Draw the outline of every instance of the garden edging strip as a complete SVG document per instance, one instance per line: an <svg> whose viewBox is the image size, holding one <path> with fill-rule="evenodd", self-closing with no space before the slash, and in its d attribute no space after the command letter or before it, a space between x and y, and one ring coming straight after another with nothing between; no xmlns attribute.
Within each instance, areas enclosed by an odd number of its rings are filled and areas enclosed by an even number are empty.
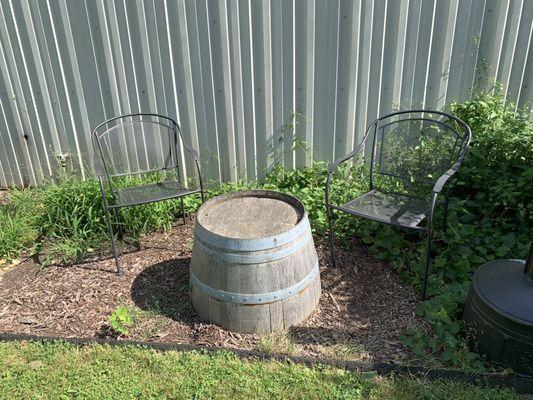
<svg viewBox="0 0 533 400"><path fill-rule="evenodd" d="M311 367L321 365L329 366L353 372L375 372L382 376L393 374L422 377L429 380L436 380L441 379L474 384L483 384L495 387L502 387L511 388L520 394L533 393L533 377L500 374L494 373L472 373L459 370L431 368L420 366L411 366L392 363L372 363L308 357L302 356L290 356L279 354L270 354L255 350L248 350L175 343L160 343L97 338L74 338L52 337L18 334L0 334L0 341L4 342L19 341L52 342L60 341L80 346L84 346L96 344L106 344L114 347L127 346L145 347L160 351L180 351L184 352L195 351L206 353L214 353L218 351L228 351L243 359L273 360L307 365Z"/></svg>

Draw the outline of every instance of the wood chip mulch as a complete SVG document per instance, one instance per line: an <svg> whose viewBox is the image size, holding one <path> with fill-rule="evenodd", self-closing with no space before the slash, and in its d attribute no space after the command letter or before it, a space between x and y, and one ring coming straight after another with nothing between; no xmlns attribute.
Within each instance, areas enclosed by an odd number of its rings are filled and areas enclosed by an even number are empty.
<svg viewBox="0 0 533 400"><path fill-rule="evenodd" d="M194 220L190 219L185 226L178 225L169 232L152 234L142 239L140 250L126 252L121 256L124 272L122 277L115 275L113 258L95 260L71 266L52 265L40 270L39 265L30 259L14 267L0 268L0 332L63 337L105 337L111 335L107 318L120 304L134 307L137 316L135 325L126 339L146 341L182 343L244 349L262 348L260 335L232 333L198 319L190 303L188 273L192 244ZM408 285L403 284L394 270L386 264L376 260L357 239L350 242L350 250L338 249L337 267L331 267L327 244L316 240L315 244L319 255L322 284L322 296L319 306L307 320L290 330L289 337L299 355L355 359L373 361L404 360L410 357L410 352L399 342L399 336L415 325L427 329L414 311L419 299Z"/></svg>

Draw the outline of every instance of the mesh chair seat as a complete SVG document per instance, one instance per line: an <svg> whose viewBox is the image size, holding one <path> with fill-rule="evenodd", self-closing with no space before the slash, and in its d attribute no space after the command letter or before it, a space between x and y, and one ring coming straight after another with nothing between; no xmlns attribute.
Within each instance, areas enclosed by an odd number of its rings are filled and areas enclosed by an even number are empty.
<svg viewBox="0 0 533 400"><path fill-rule="evenodd" d="M425 199L396 193L385 193L377 190L373 190L365 194L340 206L333 207L343 211L355 215L378 221L389 224L415 228L425 219L430 210L430 205Z"/></svg>
<svg viewBox="0 0 533 400"><path fill-rule="evenodd" d="M159 201L178 197L196 192L196 190L190 190L175 181L166 181L157 183L121 189L117 190L117 204L109 207L121 207Z"/></svg>

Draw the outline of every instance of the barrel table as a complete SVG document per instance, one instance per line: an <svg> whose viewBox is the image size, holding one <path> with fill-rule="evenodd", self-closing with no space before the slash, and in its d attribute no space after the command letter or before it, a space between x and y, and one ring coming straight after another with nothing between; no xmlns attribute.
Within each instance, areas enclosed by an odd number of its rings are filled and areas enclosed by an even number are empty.
<svg viewBox="0 0 533 400"><path fill-rule="evenodd" d="M190 275L192 303L200 318L232 331L247 333L266 333L285 329L304 320L317 306L321 292L318 261L307 214L302 203L294 197L279 192L263 190L251 190L231 193L214 198L203 204L197 212Z"/></svg>

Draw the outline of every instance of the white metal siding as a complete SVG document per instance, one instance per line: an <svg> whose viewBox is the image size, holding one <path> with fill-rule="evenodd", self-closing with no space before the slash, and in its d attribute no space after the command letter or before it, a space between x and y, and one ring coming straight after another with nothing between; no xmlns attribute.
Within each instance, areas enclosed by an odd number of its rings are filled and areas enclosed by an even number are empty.
<svg viewBox="0 0 533 400"><path fill-rule="evenodd" d="M532 67L533 1L527 0L97 0L0 0L0 187L36 185L60 171L57 154L69 154L68 167L83 177L92 171L90 129L106 118L130 112L155 112L175 117L182 127L187 141L200 151L204 171L208 180L260 179L275 162L291 168L310 164L314 160L331 160L351 150L369 122L377 116L399 107L441 108L452 101L467 99L474 87L492 90L490 76L502 83L506 98L524 107L533 94ZM124 141L123 157L133 167L146 162L147 155L137 144Z"/></svg>

